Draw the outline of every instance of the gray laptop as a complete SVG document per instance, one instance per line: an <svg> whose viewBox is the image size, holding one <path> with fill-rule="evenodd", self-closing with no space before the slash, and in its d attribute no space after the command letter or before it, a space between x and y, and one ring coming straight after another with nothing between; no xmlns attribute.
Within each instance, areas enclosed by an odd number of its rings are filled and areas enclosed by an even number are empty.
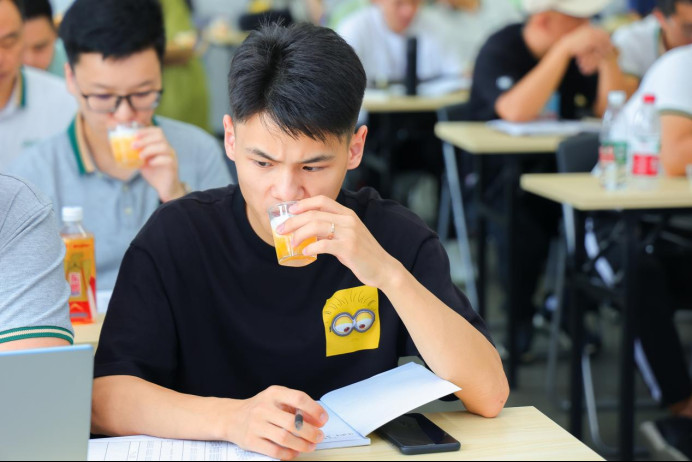
<svg viewBox="0 0 692 462"><path fill-rule="evenodd" d="M93 373L93 352L90 345L27 350L0 353L0 460L86 460L90 428L91 400Z"/></svg>

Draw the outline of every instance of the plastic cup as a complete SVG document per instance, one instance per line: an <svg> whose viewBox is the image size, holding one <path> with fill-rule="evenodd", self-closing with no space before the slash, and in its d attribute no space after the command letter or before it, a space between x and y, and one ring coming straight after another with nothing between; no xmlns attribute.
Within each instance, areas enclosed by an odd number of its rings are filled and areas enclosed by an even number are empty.
<svg viewBox="0 0 692 462"><path fill-rule="evenodd" d="M113 156L117 165L122 168L131 169L139 169L143 164L140 154L141 150L133 148L132 144L135 140L137 133L141 127L135 122L130 124L120 124L109 130L109 140Z"/></svg>
<svg viewBox="0 0 692 462"><path fill-rule="evenodd" d="M278 263L283 266L298 267L306 266L316 260L316 256L309 256L303 255L303 249L307 246L317 241L317 237L312 237L305 240L294 247L291 242L294 234L286 235L281 235L276 232L276 228L294 215L288 212L289 208L297 201L290 201L276 204L268 209L268 211Z"/></svg>

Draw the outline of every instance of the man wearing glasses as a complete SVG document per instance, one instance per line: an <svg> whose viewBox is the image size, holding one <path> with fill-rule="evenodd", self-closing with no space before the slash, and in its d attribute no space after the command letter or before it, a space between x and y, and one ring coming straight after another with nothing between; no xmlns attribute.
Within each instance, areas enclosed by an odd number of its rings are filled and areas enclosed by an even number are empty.
<svg viewBox="0 0 692 462"><path fill-rule="evenodd" d="M164 27L159 3L155 0L77 0L65 14L60 30L69 60L66 70L67 86L79 105L78 113L66 132L28 149L10 167L10 171L31 181L52 198L56 212L64 206L83 206L85 227L95 234L97 268L99 289L112 290L124 251L151 214L161 204L180 197L191 191L225 186L231 182L219 143L204 131L193 126L153 115L163 90L161 68L165 45ZM118 125L134 123L141 127L132 146L140 151L141 168L126 168L116 163L109 143L108 130Z"/></svg>
<svg viewBox="0 0 692 462"><path fill-rule="evenodd" d="M25 46L25 25L23 0L0 0L0 172L4 171L14 158L18 156L24 147L53 135L65 129L75 114L76 105L66 90L64 81L56 77L35 69L26 67L22 68L22 58Z"/></svg>

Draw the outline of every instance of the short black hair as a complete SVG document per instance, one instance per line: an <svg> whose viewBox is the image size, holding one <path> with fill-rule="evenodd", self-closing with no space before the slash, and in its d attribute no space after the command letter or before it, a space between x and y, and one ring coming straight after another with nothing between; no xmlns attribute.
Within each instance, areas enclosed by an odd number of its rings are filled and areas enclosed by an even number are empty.
<svg viewBox="0 0 692 462"><path fill-rule="evenodd" d="M53 24L53 12L52 7L49 0L24 0L24 19L28 20L40 18L47 18L51 25Z"/></svg>
<svg viewBox="0 0 692 462"><path fill-rule="evenodd" d="M23 21L25 18L25 9L24 0L8 0L15 5L19 12L22 19Z"/></svg>
<svg viewBox="0 0 692 462"><path fill-rule="evenodd" d="M656 6L658 9L664 16L669 17L676 13L676 4L681 3L692 4L692 0L657 0Z"/></svg>
<svg viewBox="0 0 692 462"><path fill-rule="evenodd" d="M81 53L101 53L104 59L110 58L121 59L153 47L162 64L166 41L162 10L158 0L75 0L65 14L59 29L59 36L63 41L70 66L77 64Z"/></svg>
<svg viewBox="0 0 692 462"><path fill-rule="evenodd" d="M355 128L362 102L366 83L366 75L362 65L354 50L333 30L308 24L295 24L287 27L277 24L270 24L252 32L238 49L232 60L228 79L231 114L234 120L241 123L258 114L268 116L280 129L294 138L303 135L325 142L328 135L351 136Z"/></svg>

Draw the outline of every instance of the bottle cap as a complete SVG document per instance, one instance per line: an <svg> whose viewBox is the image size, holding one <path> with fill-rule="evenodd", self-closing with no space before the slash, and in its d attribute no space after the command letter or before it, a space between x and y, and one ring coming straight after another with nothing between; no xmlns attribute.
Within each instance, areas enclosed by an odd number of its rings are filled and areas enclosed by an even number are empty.
<svg viewBox="0 0 692 462"><path fill-rule="evenodd" d="M643 99L644 103L651 104L655 103L655 101L656 99L654 94L645 94L643 97Z"/></svg>
<svg viewBox="0 0 692 462"><path fill-rule="evenodd" d="M80 206L67 206L62 208L62 222L77 222L83 220L83 208Z"/></svg>
<svg viewBox="0 0 692 462"><path fill-rule="evenodd" d="M626 93L623 91L610 91L608 94L608 101L609 105L621 106L625 104L626 98Z"/></svg>

